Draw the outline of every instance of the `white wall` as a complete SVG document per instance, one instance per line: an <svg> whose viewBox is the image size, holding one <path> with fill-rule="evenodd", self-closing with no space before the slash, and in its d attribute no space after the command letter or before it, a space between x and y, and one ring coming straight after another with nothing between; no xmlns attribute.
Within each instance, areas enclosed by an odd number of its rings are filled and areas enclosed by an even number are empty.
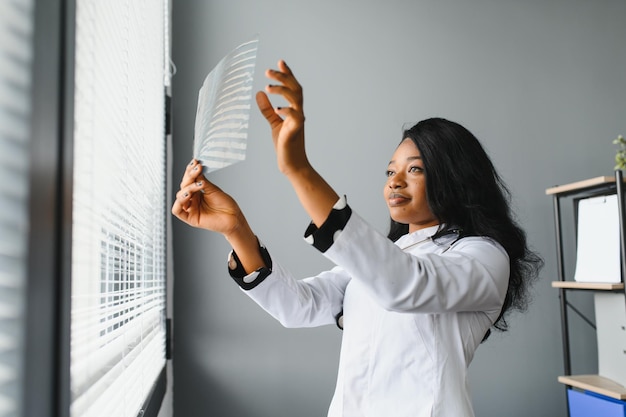
<svg viewBox="0 0 626 417"><path fill-rule="evenodd" d="M304 85L308 148L311 161L338 192L347 194L352 207L384 233L389 219L382 197L385 164L399 140L402 124L438 115L462 123L480 138L514 194L514 206L532 244L547 259L541 280L535 287L535 300L527 314L514 316L510 333L496 334L479 349L470 373L477 416L566 416L564 387L555 381L562 369L558 296L549 283L557 277L551 200L544 192L550 186L612 173L614 148L610 141L626 130L625 114L626 80L625 3L620 0L524 0L431 1L319 0L312 2L264 0L196 1L173 1L173 58L178 71L174 79L174 184L178 183L191 154L197 92L204 77L229 50L259 32L260 40L256 85L259 90L267 83L262 72L283 57ZM174 292L174 416L324 416L334 387L340 332L335 328L284 330L244 296L227 275L225 261L228 248L223 238L174 222L175 287ZM331 265L300 239L308 221L285 179L276 170L269 129L257 110L252 113L247 160L211 175L210 179L237 197L251 224L276 259L297 274L305 277ZM596 372L594 333L572 318L574 372ZM579 293L570 298L583 310L592 314L591 298Z"/></svg>

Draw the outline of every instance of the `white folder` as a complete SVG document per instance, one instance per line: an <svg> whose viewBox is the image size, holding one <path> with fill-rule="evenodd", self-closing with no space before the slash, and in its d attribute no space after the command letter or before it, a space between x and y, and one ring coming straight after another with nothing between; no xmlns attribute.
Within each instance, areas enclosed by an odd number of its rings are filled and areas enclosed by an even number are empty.
<svg viewBox="0 0 626 417"><path fill-rule="evenodd" d="M581 199L578 204L577 255L576 260L575 281L582 282L592 282L615 283L621 282L620 253L618 206L617 194Z"/></svg>

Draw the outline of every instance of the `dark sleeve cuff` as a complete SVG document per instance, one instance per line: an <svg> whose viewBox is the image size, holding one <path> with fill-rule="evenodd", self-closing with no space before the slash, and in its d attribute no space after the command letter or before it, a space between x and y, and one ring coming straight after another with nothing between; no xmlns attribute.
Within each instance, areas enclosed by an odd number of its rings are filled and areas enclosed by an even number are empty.
<svg viewBox="0 0 626 417"><path fill-rule="evenodd" d="M346 196L342 196L333 207L326 221L318 228L311 222L306 230L304 237L307 242L312 245L320 251L324 252L330 248L346 225L352 213L351 209L347 204Z"/></svg>
<svg viewBox="0 0 626 417"><path fill-rule="evenodd" d="M245 290L251 290L267 278L272 273L272 260L265 246L259 241L259 250L263 260L267 266L258 269L250 274L246 274L245 270L241 264L240 260L234 250L229 253L228 264L228 270L229 274L240 287Z"/></svg>

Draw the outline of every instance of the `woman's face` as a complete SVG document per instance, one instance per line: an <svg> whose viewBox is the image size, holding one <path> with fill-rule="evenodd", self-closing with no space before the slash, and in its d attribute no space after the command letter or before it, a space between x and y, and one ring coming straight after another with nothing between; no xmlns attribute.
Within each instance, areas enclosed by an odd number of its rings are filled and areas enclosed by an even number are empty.
<svg viewBox="0 0 626 417"><path fill-rule="evenodd" d="M397 148L387 168L387 179L384 190L384 194L389 210L391 218L397 222L409 225L409 232L436 225L439 223L429 208L426 195L426 181L423 162L418 148L411 139L404 139Z"/></svg>

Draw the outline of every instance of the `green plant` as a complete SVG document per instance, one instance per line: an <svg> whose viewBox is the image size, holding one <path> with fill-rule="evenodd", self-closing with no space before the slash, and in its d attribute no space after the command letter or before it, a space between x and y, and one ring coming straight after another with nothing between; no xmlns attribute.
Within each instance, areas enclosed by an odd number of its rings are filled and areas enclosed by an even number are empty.
<svg viewBox="0 0 626 417"><path fill-rule="evenodd" d="M616 170L621 170L626 169L626 139L622 135L618 135L617 139L613 140L613 143L619 146L615 158L616 164L614 168Z"/></svg>

